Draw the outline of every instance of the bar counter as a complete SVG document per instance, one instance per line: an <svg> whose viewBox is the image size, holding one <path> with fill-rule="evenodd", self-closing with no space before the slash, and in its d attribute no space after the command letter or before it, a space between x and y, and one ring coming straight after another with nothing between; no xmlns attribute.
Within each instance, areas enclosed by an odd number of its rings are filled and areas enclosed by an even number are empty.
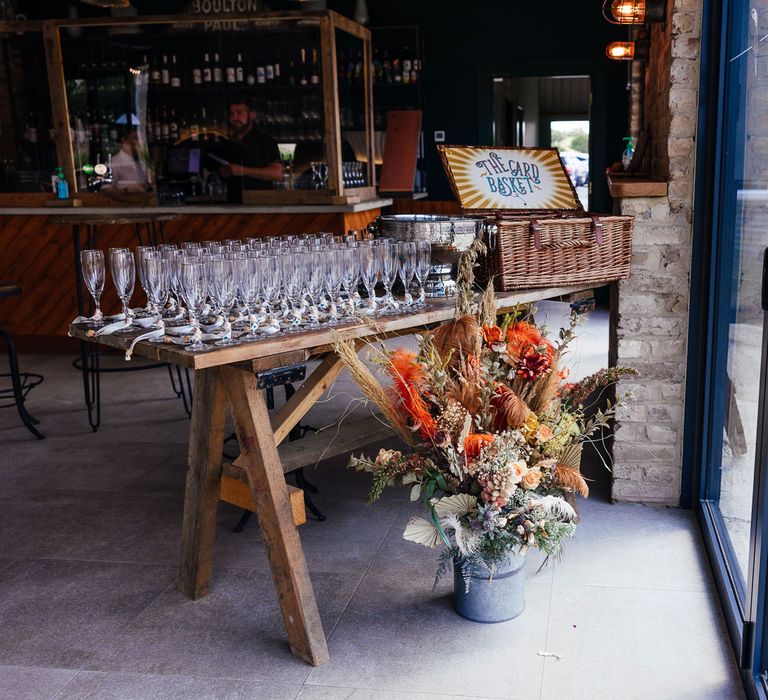
<svg viewBox="0 0 768 700"><path fill-rule="evenodd" d="M146 216L168 219L162 223L165 242L220 240L273 235L325 232L341 233L362 229L393 202L389 199L375 199L364 202L341 205L199 205L164 207L159 206L65 207L0 207L0 281L16 282L22 286L22 295L4 303L0 309L0 320L22 351L72 351L76 346L66 336L68 325L77 314L77 298L74 277L73 242L73 224L91 219ZM132 247L138 244L136 225L129 223L97 225L96 247L105 250L110 247ZM107 314L119 310L119 304L109 274L101 306ZM141 303L143 294L137 281L133 304ZM80 246L87 247L88 241L81 235Z"/></svg>

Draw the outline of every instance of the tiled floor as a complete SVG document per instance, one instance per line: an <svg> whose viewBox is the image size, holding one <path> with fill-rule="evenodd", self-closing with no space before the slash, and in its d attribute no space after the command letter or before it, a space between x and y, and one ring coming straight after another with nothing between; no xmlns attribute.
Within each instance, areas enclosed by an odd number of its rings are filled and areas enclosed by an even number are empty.
<svg viewBox="0 0 768 700"><path fill-rule="evenodd" d="M321 490L316 500L329 517L325 523L311 521L300 530L332 657L326 666L312 669L289 653L255 521L241 535L231 532L239 511L220 505L213 588L209 597L193 603L175 591L188 423L178 400L172 398L166 371L104 377L103 429L90 433L81 406L79 377L69 365L70 357L26 357L25 368L43 373L47 381L30 396L29 409L41 419L46 441L32 440L9 409L0 413L0 699L163 698L419 700L450 698L726 699L743 697L696 528L689 512L610 504L597 498L582 504L582 522L561 563L537 571L541 558L532 555L527 568L526 609L518 619L495 626L465 622L452 611L449 580L432 590L434 554L399 537L412 508L404 492L390 491L376 507L363 506L367 478L344 468L343 460L323 464L309 475ZM330 423L355 389L340 380L333 389L333 399L315 408L310 421L319 426Z"/></svg>

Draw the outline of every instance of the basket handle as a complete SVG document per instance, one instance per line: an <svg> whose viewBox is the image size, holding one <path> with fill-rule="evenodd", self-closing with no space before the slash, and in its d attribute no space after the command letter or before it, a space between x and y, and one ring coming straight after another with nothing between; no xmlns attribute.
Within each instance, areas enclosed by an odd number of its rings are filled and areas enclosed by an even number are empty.
<svg viewBox="0 0 768 700"><path fill-rule="evenodd" d="M573 239L554 242L545 246L542 243L540 221L537 219L531 219L531 226L533 233L534 243L534 247L538 252L545 248L550 249L565 249L590 247L593 242L586 239ZM596 232L596 243L602 244L602 231L600 230L599 240ZM596 229L596 223L593 216L593 229ZM602 229L602 223L599 228Z"/></svg>

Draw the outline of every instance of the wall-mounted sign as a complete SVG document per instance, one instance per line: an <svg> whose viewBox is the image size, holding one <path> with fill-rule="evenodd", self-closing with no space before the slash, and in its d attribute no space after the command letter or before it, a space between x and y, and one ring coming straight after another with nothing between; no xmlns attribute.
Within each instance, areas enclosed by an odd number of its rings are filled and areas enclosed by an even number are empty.
<svg viewBox="0 0 768 700"><path fill-rule="evenodd" d="M267 9L264 0L191 0L183 13L194 15L215 15L220 16L229 14L234 15L243 15L262 12ZM204 27L206 31L234 31L244 29L244 23L232 20L218 19L205 23Z"/></svg>
<svg viewBox="0 0 768 700"><path fill-rule="evenodd" d="M446 170L456 197L464 209L505 209L528 210L559 209L580 210L581 206L556 149L532 149L497 147L438 146Z"/></svg>

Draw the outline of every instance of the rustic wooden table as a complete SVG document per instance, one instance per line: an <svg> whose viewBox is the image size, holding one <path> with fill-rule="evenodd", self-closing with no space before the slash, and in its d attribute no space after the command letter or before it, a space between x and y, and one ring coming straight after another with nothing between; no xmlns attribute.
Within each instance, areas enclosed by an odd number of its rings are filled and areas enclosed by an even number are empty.
<svg viewBox="0 0 768 700"><path fill-rule="evenodd" d="M190 434L178 590L195 600L204 597L210 591L216 512L222 480L222 454L227 406L231 406L241 453L236 462L245 472L271 568L291 650L312 665L320 665L329 659L328 651L298 532L294 523L288 489L277 447L340 373L343 364L330 347L334 340L412 334L454 318L454 300L432 300L419 312L376 318L374 323L358 323L270 337L258 341L194 354L172 344L137 343L135 354L195 370L193 407ZM314 357L321 363L291 398L270 417L258 378L259 372L305 362ZM499 293L496 302L500 313L520 304L564 297L593 287L578 286ZM130 344L131 336L89 337L85 326L70 326L71 337L124 349Z"/></svg>

